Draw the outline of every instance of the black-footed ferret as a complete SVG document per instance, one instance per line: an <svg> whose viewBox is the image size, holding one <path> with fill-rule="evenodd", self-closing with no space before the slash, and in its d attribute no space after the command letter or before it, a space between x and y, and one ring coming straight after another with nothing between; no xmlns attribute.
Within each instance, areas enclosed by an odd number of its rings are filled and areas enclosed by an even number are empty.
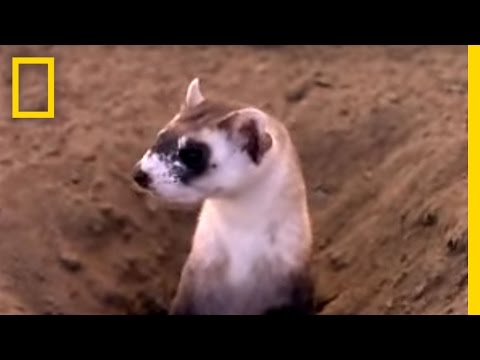
<svg viewBox="0 0 480 360"><path fill-rule="evenodd" d="M133 177L138 185L168 202L189 204L203 203L189 256L183 269L178 289L169 314L247 314L312 313L312 289L308 266L312 239L304 180L298 158L288 132L282 123L258 108L205 99L199 88L199 82L197 78L189 84L185 100L176 116L159 132L155 143L136 164Z"/></svg>

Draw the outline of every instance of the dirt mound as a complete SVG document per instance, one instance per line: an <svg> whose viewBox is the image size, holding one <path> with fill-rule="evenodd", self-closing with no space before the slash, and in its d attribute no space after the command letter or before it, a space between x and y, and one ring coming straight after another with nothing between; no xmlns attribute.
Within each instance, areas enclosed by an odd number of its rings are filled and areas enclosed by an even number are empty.
<svg viewBox="0 0 480 360"><path fill-rule="evenodd" d="M361 46L288 46L277 47L221 46L74 46L0 47L0 313L106 314L161 313L172 299L193 229L196 212L169 210L132 188L130 170L160 128L176 112L189 80L199 75L205 94L228 96L263 107L287 123L300 153L307 181L315 238L314 270L317 281L317 299L322 313L467 313L467 47L446 46L373 47ZM54 56L56 60L56 118L43 120L11 120L11 56ZM44 70L22 72L21 109L41 109L45 101Z"/></svg>

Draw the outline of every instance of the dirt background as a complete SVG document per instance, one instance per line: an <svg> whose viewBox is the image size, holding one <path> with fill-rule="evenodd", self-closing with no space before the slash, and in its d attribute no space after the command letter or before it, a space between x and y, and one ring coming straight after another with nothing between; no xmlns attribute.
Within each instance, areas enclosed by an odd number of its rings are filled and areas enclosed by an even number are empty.
<svg viewBox="0 0 480 360"><path fill-rule="evenodd" d="M0 59L0 314L152 314L167 306L174 293L183 262L188 252L196 213L168 209L135 190L130 179L131 169L162 125L176 113L190 79L199 76L206 96L222 95L263 107L287 123L300 153L307 182L315 238L314 267L319 314L464 314L467 310L467 48L463 46L211 46L1 46ZM11 118L11 56L55 56L56 119L20 120ZM46 72L39 67L21 69L21 110L45 109Z"/></svg>

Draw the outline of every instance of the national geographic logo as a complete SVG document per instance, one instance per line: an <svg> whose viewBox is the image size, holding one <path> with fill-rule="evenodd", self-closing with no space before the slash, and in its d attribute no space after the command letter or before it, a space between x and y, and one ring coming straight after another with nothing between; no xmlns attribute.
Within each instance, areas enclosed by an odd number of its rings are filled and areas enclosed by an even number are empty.
<svg viewBox="0 0 480 360"><path fill-rule="evenodd" d="M12 118L17 119L54 119L54 57L12 57ZM43 111L36 111L20 110L20 65L47 65L47 110Z"/></svg>

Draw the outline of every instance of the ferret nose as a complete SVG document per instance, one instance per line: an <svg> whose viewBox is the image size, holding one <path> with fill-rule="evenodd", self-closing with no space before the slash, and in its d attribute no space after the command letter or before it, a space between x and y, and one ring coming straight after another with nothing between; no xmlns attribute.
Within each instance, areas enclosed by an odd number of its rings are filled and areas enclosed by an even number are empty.
<svg viewBox="0 0 480 360"><path fill-rule="evenodd" d="M138 167L137 166L134 170L133 177L134 181L141 187L146 189L149 185L151 180L148 174L142 170Z"/></svg>

